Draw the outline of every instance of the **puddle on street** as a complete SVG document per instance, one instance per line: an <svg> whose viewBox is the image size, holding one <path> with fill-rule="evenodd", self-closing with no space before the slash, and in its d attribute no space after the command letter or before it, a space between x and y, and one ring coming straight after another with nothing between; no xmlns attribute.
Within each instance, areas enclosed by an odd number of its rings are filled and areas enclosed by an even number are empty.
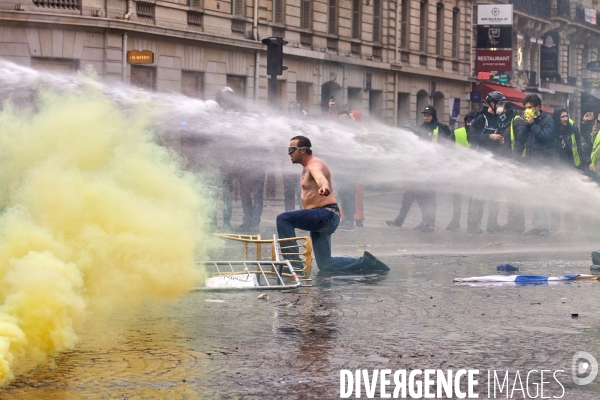
<svg viewBox="0 0 600 400"><path fill-rule="evenodd" d="M339 398L340 369L481 369L480 388L485 387L486 370L565 370L559 377L566 389L565 398L590 399L600 397L600 386L592 384L579 389L571 381L571 358L577 350L600 355L600 310L595 306L600 282L582 281L559 285L515 286L482 286L452 285L452 278L496 274L495 265L510 263L519 267L522 275L560 275L589 272L589 263L553 255L553 260L540 262L534 254L475 256L402 256L383 258L393 270L387 275L337 276L314 275L313 286L285 292L268 292L268 300L257 299L258 292L191 292L173 304L143 307L136 315L116 315L108 324L87 327L74 350L62 353L50 364L34 369L22 365L15 380L1 392L1 399L164 398ZM545 396L562 393L551 386Z"/></svg>

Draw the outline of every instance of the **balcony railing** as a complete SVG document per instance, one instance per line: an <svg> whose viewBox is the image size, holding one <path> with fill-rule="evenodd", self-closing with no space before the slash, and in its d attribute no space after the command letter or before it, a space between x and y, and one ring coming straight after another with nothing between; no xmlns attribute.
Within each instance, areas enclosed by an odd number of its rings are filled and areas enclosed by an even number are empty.
<svg viewBox="0 0 600 400"><path fill-rule="evenodd" d="M586 8L582 4L565 0L557 0L555 5L552 8L552 15L556 17L560 17L584 24L600 27L600 13L590 8Z"/></svg>
<svg viewBox="0 0 600 400"><path fill-rule="evenodd" d="M79 10L80 8L79 0L33 0L33 4L38 7L44 7L58 9L75 10Z"/></svg>
<svg viewBox="0 0 600 400"><path fill-rule="evenodd" d="M197 11L189 10L187 13L187 21L188 25L202 28L203 17L202 13Z"/></svg>
<svg viewBox="0 0 600 400"><path fill-rule="evenodd" d="M551 0L509 0L509 3L513 5L516 9L527 12L531 13L536 16L544 18L550 18L551 14Z"/></svg>
<svg viewBox="0 0 600 400"><path fill-rule="evenodd" d="M571 2L567 0L557 0L556 4L552 6L552 15L568 19L571 19Z"/></svg>
<svg viewBox="0 0 600 400"><path fill-rule="evenodd" d="M137 2L136 3L136 14L138 18L148 20L154 20L155 6L155 5L156 4L139 1Z"/></svg>

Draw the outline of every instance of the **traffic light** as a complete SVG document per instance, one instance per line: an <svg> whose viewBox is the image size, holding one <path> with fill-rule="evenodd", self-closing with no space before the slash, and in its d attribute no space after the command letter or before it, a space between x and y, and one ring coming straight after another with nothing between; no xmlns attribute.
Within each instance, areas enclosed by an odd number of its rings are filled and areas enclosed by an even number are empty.
<svg viewBox="0 0 600 400"><path fill-rule="evenodd" d="M270 37L262 40L263 44L267 45L267 75L282 75L282 72L288 68L283 65L283 46L289 42L280 37Z"/></svg>

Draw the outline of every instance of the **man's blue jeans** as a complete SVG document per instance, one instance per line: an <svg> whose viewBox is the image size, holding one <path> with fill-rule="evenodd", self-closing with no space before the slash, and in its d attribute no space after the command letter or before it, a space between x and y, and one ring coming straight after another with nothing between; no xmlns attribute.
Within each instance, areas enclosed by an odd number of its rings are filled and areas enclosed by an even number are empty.
<svg viewBox="0 0 600 400"><path fill-rule="evenodd" d="M335 213L324 208L315 208L313 209L308 209L289 211L279 214L276 221L278 234L279 238L289 238L296 237L295 228L309 231L316 260L318 266L321 271L333 272L338 271L348 271L359 269L363 266L363 258L337 257L331 257L331 236L337 229L340 219ZM291 260L297 260L300 258L295 255L284 255L285 258ZM296 244L292 242L287 245L292 246ZM337 204L333 207L337 208Z"/></svg>

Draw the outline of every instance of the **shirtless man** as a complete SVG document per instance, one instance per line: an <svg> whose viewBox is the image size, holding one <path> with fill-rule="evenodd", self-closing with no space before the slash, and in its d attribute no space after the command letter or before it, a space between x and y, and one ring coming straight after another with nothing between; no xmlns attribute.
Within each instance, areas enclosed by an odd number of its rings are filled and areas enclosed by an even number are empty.
<svg viewBox="0 0 600 400"><path fill-rule="evenodd" d="M364 252L364 256L359 258L339 257L331 257L331 236L337 228L340 221L340 211L333 193L331 182L331 173L323 161L313 156L309 139L303 136L297 136L291 139L288 150L292 163L302 165L303 169L301 181L301 198L304 209L300 210L287 211L277 216L277 227L279 238L287 238L296 237L295 228L309 231L317 264L320 270L328 272L353 272L362 270L369 271L377 270L382 271L389 271L388 267L368 252ZM284 254L287 260L294 261L299 260L298 254Z"/></svg>

